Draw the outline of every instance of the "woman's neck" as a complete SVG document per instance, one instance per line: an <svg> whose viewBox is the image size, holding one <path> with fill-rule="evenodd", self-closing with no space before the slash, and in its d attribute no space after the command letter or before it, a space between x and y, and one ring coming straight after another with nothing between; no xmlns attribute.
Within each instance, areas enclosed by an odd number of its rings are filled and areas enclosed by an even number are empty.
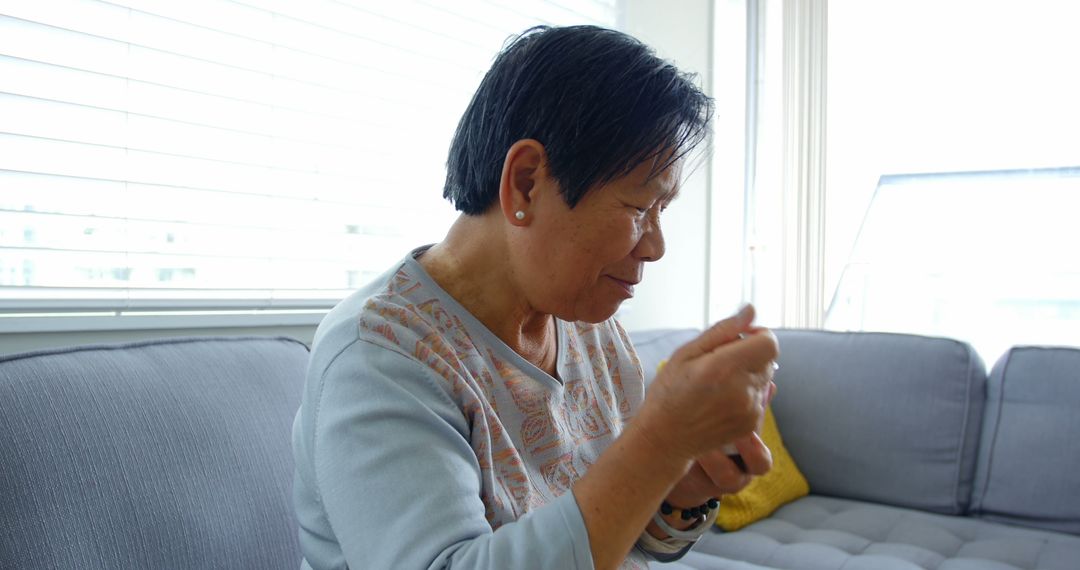
<svg viewBox="0 0 1080 570"><path fill-rule="evenodd" d="M444 240L424 252L418 261L433 280L500 339L521 356L554 377L557 348L554 317L533 309L513 278L508 259L509 252L495 220L490 215L470 216L462 214L453 225Z"/></svg>

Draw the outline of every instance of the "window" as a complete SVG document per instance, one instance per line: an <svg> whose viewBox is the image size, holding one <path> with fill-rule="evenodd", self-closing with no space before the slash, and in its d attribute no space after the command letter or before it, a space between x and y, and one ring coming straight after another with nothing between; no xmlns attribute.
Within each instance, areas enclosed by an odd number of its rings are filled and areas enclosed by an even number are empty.
<svg viewBox="0 0 1080 570"><path fill-rule="evenodd" d="M10 0L0 6L0 313L0 330L24 330L29 314L73 313L115 316L78 326L118 327L117 319L164 311L257 312L291 323L316 322L325 309L417 245L439 240L455 214L441 196L446 152L456 123L496 51L509 36L537 24L589 23L613 27L617 20L615 0L560 0L512 2L208 0L173 2L166 0L67 1Z"/></svg>
<svg viewBox="0 0 1080 570"><path fill-rule="evenodd" d="M829 308L826 326L833 329L926 332L969 340L985 358L994 359L1014 343L1078 344L1080 331L1080 256L1064 254L1080 241L1080 227L1074 220L1080 209L1080 167L1041 169L881 176Z"/></svg>
<svg viewBox="0 0 1080 570"><path fill-rule="evenodd" d="M752 99L757 117L749 122L747 240L744 250L750 277L743 297L758 304L766 325L902 332L946 336L968 341L991 363L1011 344L1080 344L1076 311L1080 298L1073 245L1079 236L1067 216L1080 206L1077 170L1080 165L1080 80L1072 70L1080 42L1072 26L1080 16L1080 6L1067 0L982 2L977 0L832 0L780 1L748 0L758 13L751 58L760 64L751 80L757 90ZM791 310L796 301L810 310Z"/></svg>
<svg viewBox="0 0 1080 570"><path fill-rule="evenodd" d="M1080 209L1080 79L1073 70L1080 43L1074 24L1080 17L1080 6L1067 0L982 2L974 0L931 1L835 0L829 3L828 36L827 213L825 259L827 318L828 328L906 332L948 336L970 341L991 364L1012 343L1080 344L1080 271L1074 249L1080 235L1069 218Z"/></svg>

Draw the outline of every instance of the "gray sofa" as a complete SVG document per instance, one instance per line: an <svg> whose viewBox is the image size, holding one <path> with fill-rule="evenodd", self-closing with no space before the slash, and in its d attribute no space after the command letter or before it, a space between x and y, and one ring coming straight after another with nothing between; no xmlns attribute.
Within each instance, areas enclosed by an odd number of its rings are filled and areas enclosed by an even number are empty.
<svg viewBox="0 0 1080 570"><path fill-rule="evenodd" d="M304 345L291 339L226 337L175 339L121 345L87 346L0 357L0 570L100 569L269 569L296 570L301 560L291 498L293 463L290 442L292 419L299 405L308 352Z"/></svg>
<svg viewBox="0 0 1080 570"><path fill-rule="evenodd" d="M812 495L785 506L768 519L734 533L710 532L684 560L661 568L761 569L1079 569L1080 561L1080 431L1080 349L1015 348L1002 358L987 381L983 366L967 346L953 341L912 336L779 331L782 349L775 413L787 446L810 483ZM289 436L308 358L306 347L293 339L223 337L172 339L120 345L87 346L0 357L0 569L297 569L300 558L291 501L292 461ZM696 331L648 331L633 335L647 372Z"/></svg>
<svg viewBox="0 0 1080 570"><path fill-rule="evenodd" d="M772 407L786 447L809 483L811 494L782 507L767 518L735 532L712 531L679 563L653 565L657 569L739 569L949 570L1080 569L1080 348L1014 347L999 359L987 377L984 365L968 345L953 340L909 335L780 330L781 366L775 379L779 389ZM698 332L693 330L644 331L632 335L650 382L657 363Z"/></svg>

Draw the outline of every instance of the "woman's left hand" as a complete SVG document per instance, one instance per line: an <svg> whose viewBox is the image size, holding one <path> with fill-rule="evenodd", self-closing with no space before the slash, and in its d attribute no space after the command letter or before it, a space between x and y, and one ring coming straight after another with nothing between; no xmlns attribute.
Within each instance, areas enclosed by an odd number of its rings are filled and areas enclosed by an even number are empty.
<svg viewBox="0 0 1080 570"><path fill-rule="evenodd" d="M697 458L688 472L675 486L667 497L667 503L680 508L688 508L706 503L710 498L718 498L723 495L736 493L750 483L754 476L765 474L772 466L771 452L758 435L755 433L735 444L747 467L745 473L719 448ZM766 405L771 402L776 393L776 383L770 383Z"/></svg>
<svg viewBox="0 0 1080 570"><path fill-rule="evenodd" d="M675 486L666 499L669 504L680 509L692 508L704 504L711 498L720 498L726 494L736 493L750 483L753 477L765 473L771 468L772 460L771 453L755 432L750 436L734 443L745 463L747 469L744 473L724 452L722 448L717 448L696 459L687 473ZM697 522L682 520L680 514L674 512L667 515L661 515L670 526L682 529ZM646 530L655 537L663 539L669 535L651 520Z"/></svg>
<svg viewBox="0 0 1080 570"><path fill-rule="evenodd" d="M669 494L667 500L669 504L681 508L689 508L706 503L708 499L737 492L749 484L753 477L764 474L771 468L772 460L771 453L759 437L754 435L735 443L747 467L747 471L743 472L720 448L697 458L688 472L675 486Z"/></svg>

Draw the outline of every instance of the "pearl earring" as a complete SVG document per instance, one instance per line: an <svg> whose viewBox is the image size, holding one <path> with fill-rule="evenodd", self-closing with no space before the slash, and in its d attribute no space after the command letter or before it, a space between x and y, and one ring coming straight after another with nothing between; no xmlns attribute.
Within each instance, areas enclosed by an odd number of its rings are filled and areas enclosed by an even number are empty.
<svg viewBox="0 0 1080 570"><path fill-rule="evenodd" d="M515 216L516 219L520 221L524 219L525 218L525 214L524 212L519 210L520 211L516 211Z"/></svg>

